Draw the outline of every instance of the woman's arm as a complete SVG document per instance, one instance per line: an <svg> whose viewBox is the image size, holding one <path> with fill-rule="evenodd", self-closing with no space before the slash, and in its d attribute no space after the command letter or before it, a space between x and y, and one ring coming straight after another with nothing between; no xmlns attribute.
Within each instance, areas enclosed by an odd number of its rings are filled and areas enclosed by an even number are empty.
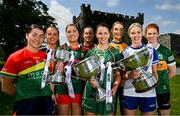
<svg viewBox="0 0 180 116"><path fill-rule="evenodd" d="M171 65L173 66L168 66L169 73L168 76L169 74L169 79L170 79L176 75L176 65Z"/></svg>
<svg viewBox="0 0 180 116"><path fill-rule="evenodd" d="M158 64L153 64L152 67L152 72L155 78L158 80L157 65Z"/></svg>
<svg viewBox="0 0 180 116"><path fill-rule="evenodd" d="M3 92L11 96L15 96L16 90L15 85L14 87L14 82L15 78L2 77L2 83L1 87L2 91Z"/></svg>
<svg viewBox="0 0 180 116"><path fill-rule="evenodd" d="M121 75L120 70L115 70L115 81L112 88L112 94L114 97L117 90L117 88L118 88L121 81Z"/></svg>

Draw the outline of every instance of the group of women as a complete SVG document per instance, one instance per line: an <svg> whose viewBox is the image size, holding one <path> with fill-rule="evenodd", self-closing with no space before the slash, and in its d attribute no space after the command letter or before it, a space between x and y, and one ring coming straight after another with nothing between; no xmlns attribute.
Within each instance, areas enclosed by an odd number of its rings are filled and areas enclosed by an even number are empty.
<svg viewBox="0 0 180 116"><path fill-rule="evenodd" d="M149 65L146 67L148 72L152 73L158 81L162 81L157 88L157 98L155 87L149 91L141 93L136 93L132 81L138 78L141 74L138 70L128 71L123 71L118 69L112 70L112 64L114 64L120 60L134 54L147 46L142 43L143 31L142 26L138 23L132 23L128 30L129 37L131 38L131 44L129 45L123 42L124 26L122 22L118 21L112 25L111 31L106 23L102 23L97 26L95 34L92 27L86 27L83 31L83 40L81 45L78 41L80 35L78 29L75 24L68 24L65 30L68 43L59 46L59 36L60 34L57 27L53 26L48 27L45 34L40 26L34 25L31 26L26 33L27 45L26 47L11 54L8 59L1 72L0 73L2 77L2 91L10 95L15 95L16 99L13 111L16 114L41 114L52 115L54 111L58 115L66 115L70 114L75 115L116 115L117 101L118 95L120 102L120 113L123 115L135 115L138 108L140 110L142 115L152 115L156 109L156 101L158 101L159 113L167 115L170 113L170 106L169 102L170 98L169 79L175 75L176 66L175 65L175 60L171 51L159 44L157 40L159 33L159 27L155 24L149 24L144 31L149 45L150 43L153 47ZM59 67L55 66L55 70L60 70L67 78L64 84L51 85L47 84L44 88L41 88L41 84L44 68L44 62L50 49L56 50L58 49L70 51L73 59L70 58L71 62L63 62L59 61L53 65L59 65ZM86 81L79 79L76 73L72 70L72 65L77 63L91 56L94 55L100 59L100 68L101 72L98 76L97 74L98 84L96 79L92 78L90 80ZM104 89L106 95L103 101L96 101L97 90L99 86ZM44 48L40 48L44 39L45 35L47 46ZM98 40L98 45L93 44L93 39L95 35ZM112 40L109 39L112 32ZM168 94L169 98L165 98ZM161 99L167 100L165 102ZM163 63L163 66L159 65Z"/></svg>

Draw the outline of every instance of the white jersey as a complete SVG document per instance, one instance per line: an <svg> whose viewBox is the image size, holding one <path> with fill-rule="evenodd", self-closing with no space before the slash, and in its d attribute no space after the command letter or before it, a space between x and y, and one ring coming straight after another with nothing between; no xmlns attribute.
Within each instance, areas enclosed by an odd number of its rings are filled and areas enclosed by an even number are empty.
<svg viewBox="0 0 180 116"><path fill-rule="evenodd" d="M138 52L147 47L148 48L149 58L148 64L146 68L146 72L147 71L151 73L152 73L152 64L156 64L158 63L158 59L157 54L154 48L153 47L149 47L149 45L145 46L147 45L143 45L139 48L133 48L130 46L127 47L122 53L124 57L124 58L128 58L127 57L132 55ZM129 79L125 81L124 85L124 89L123 94L124 96L139 97L155 97L156 95L155 89L154 88L146 92L141 93L137 93L135 92L135 88L132 83L133 81L133 79Z"/></svg>

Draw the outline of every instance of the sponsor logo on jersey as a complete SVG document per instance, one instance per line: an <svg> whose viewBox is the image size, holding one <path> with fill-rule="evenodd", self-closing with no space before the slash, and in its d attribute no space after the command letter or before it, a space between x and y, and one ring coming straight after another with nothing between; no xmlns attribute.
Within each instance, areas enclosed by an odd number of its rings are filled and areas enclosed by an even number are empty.
<svg viewBox="0 0 180 116"><path fill-rule="evenodd" d="M168 56L168 61L173 61L174 60L174 56L170 56L169 58Z"/></svg>

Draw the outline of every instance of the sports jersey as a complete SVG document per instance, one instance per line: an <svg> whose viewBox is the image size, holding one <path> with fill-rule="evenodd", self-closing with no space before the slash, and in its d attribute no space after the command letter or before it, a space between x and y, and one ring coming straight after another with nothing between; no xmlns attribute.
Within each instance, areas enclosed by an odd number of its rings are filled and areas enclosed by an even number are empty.
<svg viewBox="0 0 180 116"><path fill-rule="evenodd" d="M89 51L90 50L96 46L94 43L92 46L86 46L82 45L82 49L85 51Z"/></svg>
<svg viewBox="0 0 180 116"><path fill-rule="evenodd" d="M104 59L104 64L105 66L107 62L111 62L114 63L120 60L121 58L122 60L122 55L120 54L118 50L113 47L109 46L109 48L103 51L104 50L100 50L96 47L87 53L86 57L92 56L94 53L100 60L100 57L103 57ZM104 85L105 88L105 83L106 81L105 80L103 86ZM104 80L106 79L104 76ZM106 72L105 73L106 75Z"/></svg>
<svg viewBox="0 0 180 116"><path fill-rule="evenodd" d="M61 44L60 49L63 49L71 52L72 50L74 54L75 59L74 57L74 64L75 64L81 61L82 59L83 61L84 55L84 50L83 52L82 46L78 45L80 46L77 48L73 48L68 44L66 43L62 45ZM75 94L82 93L84 88L84 84L82 80L78 79L77 80L77 76L73 69L72 68L72 72L71 76L74 92ZM55 88L55 93L64 94L68 94L68 88L66 84L62 84L60 85L56 85ZM64 75L65 77L65 74Z"/></svg>
<svg viewBox="0 0 180 116"><path fill-rule="evenodd" d="M44 64L45 66L44 59L46 59L46 53L40 51L36 53L34 53L30 51L26 48L24 48L10 55L0 74L1 76L5 76L11 78L16 78L15 82L14 82L16 90L16 94L15 96L17 101L25 99L29 99L34 98L40 96L51 96L52 94L52 92L49 85L45 86L45 88L41 89L41 81L44 69Z"/></svg>
<svg viewBox="0 0 180 116"><path fill-rule="evenodd" d="M168 66L171 66L176 64L175 59L172 52L167 48L159 44L157 48L156 48L159 60L157 67L158 77L159 84L158 85L156 88L156 92L159 94L166 93L166 92L170 92L169 81L168 70Z"/></svg>
<svg viewBox="0 0 180 116"><path fill-rule="evenodd" d="M125 71L121 71L121 79L120 83L116 92L115 99L116 99L115 106L115 113L113 114L116 114L117 109L117 105L118 97L119 95L120 108L120 112L122 115L123 108L121 104L122 103L123 93L124 80L125 81L123 78L124 72ZM122 41L120 42L116 42L112 41L108 44L113 47L115 47L118 51L119 49L119 51L121 54L123 50L127 47L128 47L128 45Z"/></svg>
<svg viewBox="0 0 180 116"><path fill-rule="evenodd" d="M108 44L113 47L114 47L121 52L129 45L125 44L127 43L119 42L120 43L112 41Z"/></svg>
<svg viewBox="0 0 180 116"><path fill-rule="evenodd" d="M49 71L50 75L54 73L55 69L56 61L54 60L54 56L56 49L51 49L53 52L51 55L52 55L50 59L49 67ZM51 48L46 47L48 46L44 46L40 48L41 51L46 52L47 55L50 51L50 49ZM50 76L50 78L51 78L51 77Z"/></svg>
<svg viewBox="0 0 180 116"><path fill-rule="evenodd" d="M40 50L45 52L48 53L49 49L47 46L42 46L40 49Z"/></svg>
<svg viewBox="0 0 180 116"><path fill-rule="evenodd" d="M127 47L129 46L127 44L123 42L118 42L120 43L112 41L108 44L113 47L115 47L118 51L119 49L119 51L121 54L123 50ZM124 80L121 80L120 86L122 87L124 82Z"/></svg>
<svg viewBox="0 0 180 116"><path fill-rule="evenodd" d="M97 91L96 89L92 88L92 87L88 81L86 84L86 85L83 96L83 100L82 105L84 110L88 112L88 111L90 112L94 112L94 113L103 115L104 114L106 115L111 113L114 112L114 98L113 101L113 105L111 107L112 110L108 111L106 110L105 105L105 101L101 102L96 102L95 98ZM114 63L120 60L121 58L122 60L122 55L120 54L118 50L113 47L109 46L106 50L100 50L96 47L89 51L86 56L87 57L94 55L95 55L100 59L102 56L104 59L104 64L105 66L107 62L109 62ZM100 86L105 89L106 89L106 78L107 68L105 68L104 76L103 81L103 82ZM112 76L111 86L114 82L114 76ZM98 78L101 76L96 77Z"/></svg>
<svg viewBox="0 0 180 116"><path fill-rule="evenodd" d="M155 97L156 95L155 89L152 89L146 92L141 93L137 93L135 92L135 88L132 83L133 81L133 79L129 79L125 81L124 86L124 91L123 95L125 96L140 97ZM134 54L142 50L142 49L146 48L146 45L142 45L141 47L137 48L132 48L134 47L129 46L122 52L124 57L125 58ZM151 73L152 73L152 64L157 64L158 62L158 57L155 49L151 49L153 50L152 53L152 58L148 60L151 60L151 64L150 62L147 68L148 69L147 71Z"/></svg>

